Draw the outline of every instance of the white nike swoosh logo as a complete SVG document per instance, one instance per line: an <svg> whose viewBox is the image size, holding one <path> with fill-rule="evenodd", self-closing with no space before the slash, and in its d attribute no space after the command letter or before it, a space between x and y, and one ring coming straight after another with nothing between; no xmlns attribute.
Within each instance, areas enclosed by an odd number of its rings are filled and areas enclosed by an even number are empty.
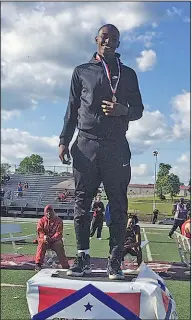
<svg viewBox="0 0 192 320"><path fill-rule="evenodd" d="M124 167L130 164L128 162L127 164L123 164L123 168Z"/></svg>

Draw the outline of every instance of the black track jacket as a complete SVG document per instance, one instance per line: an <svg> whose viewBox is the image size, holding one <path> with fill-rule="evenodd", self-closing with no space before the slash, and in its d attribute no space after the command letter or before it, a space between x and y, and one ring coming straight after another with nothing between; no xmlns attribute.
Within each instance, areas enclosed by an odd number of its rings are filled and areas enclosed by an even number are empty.
<svg viewBox="0 0 192 320"><path fill-rule="evenodd" d="M68 146L74 133L76 127L80 130L99 138L110 139L118 139L124 136L128 128L129 121L141 119L144 109L139 89L137 77L134 70L124 65L120 61L121 75L116 94L117 101L123 105L128 106L128 115L119 117L107 116L103 113L101 106L103 100L111 101L112 95L108 79L103 69L102 63L96 59L96 52L91 60L91 61L76 67L72 76L68 107L64 119L64 125L60 137L60 144ZM119 60L120 55L116 54Z"/></svg>

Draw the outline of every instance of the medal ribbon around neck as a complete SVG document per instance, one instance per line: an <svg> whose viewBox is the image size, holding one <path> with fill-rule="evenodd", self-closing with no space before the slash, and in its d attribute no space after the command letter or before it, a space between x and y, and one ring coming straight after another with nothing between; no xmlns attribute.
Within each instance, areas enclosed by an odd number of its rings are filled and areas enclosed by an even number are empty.
<svg viewBox="0 0 192 320"><path fill-rule="evenodd" d="M120 65L119 60L116 56L117 67L118 65L118 76L115 87L113 89L111 78L110 72L108 66L103 59L102 60L98 54L97 53L96 59L100 61L101 61L102 65L104 69L109 82L110 87L113 94L112 101L112 102L116 103L117 101L117 99L115 95L117 90L117 89L120 79L121 72L120 71Z"/></svg>

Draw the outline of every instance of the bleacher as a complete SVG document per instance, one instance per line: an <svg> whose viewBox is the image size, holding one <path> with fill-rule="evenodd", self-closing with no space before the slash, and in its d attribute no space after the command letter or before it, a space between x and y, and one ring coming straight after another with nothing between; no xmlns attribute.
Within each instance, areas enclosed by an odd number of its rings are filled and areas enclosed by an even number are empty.
<svg viewBox="0 0 192 320"><path fill-rule="evenodd" d="M37 210L38 208L41 209L48 204L52 204L55 209L74 209L74 198L73 193L65 199L65 202L59 202L56 198L56 192L60 193L64 191L62 188L58 189L58 188L54 189L53 187L57 185L57 184L61 182L66 181L72 178L72 174L66 172L66 174L62 176L53 175L35 174L26 174L16 173L10 176L10 181L4 185L5 195L4 204L10 208L13 207L33 208ZM21 182L23 186L26 181L28 184L28 189L26 190L23 189L23 197L18 197L17 191L18 183ZM7 201L6 196L10 190L11 194L11 198Z"/></svg>

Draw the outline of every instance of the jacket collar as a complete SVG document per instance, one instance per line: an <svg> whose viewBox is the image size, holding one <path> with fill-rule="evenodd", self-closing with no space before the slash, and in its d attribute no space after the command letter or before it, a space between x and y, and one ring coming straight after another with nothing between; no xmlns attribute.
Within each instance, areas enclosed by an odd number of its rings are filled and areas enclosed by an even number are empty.
<svg viewBox="0 0 192 320"><path fill-rule="evenodd" d="M93 56L89 62L92 63L96 64L100 63L100 61L96 59L97 52L96 51L93 55ZM122 65L122 62L120 60L120 54L119 53L115 53L115 58L116 56L119 60Z"/></svg>

